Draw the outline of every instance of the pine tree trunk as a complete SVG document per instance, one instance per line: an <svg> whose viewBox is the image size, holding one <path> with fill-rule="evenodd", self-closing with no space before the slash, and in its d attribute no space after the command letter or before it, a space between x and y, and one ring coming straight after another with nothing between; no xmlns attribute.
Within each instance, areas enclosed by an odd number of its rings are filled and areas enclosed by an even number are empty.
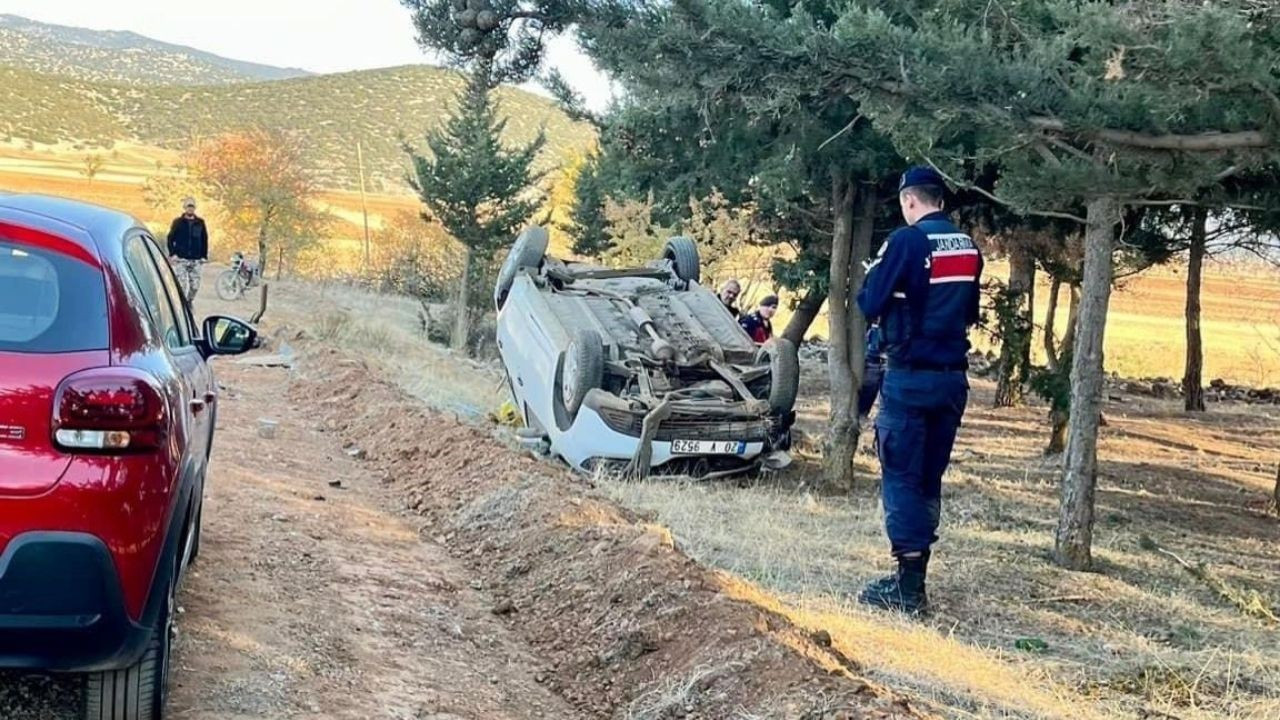
<svg viewBox="0 0 1280 720"><path fill-rule="evenodd" d="M1070 418L1070 412L1054 408L1050 410L1051 434L1049 442L1044 452L1045 455L1060 455L1065 451L1068 434L1068 425Z"/></svg>
<svg viewBox="0 0 1280 720"><path fill-rule="evenodd" d="M855 302L865 274L862 262L869 254L876 202L873 188L861 190L838 175L833 178L832 197L834 224L829 303L829 315L831 340L828 361L831 403L828 432L824 448L825 482L829 489L841 492L851 491L854 485L854 460L861 428L857 410L857 400L865 359L865 320Z"/></svg>
<svg viewBox="0 0 1280 720"><path fill-rule="evenodd" d="M1058 298L1062 282L1059 278L1053 277L1051 283L1047 307L1043 341L1047 359L1047 365L1052 372L1057 370L1059 359L1055 327L1058 302Z"/></svg>
<svg viewBox="0 0 1280 720"><path fill-rule="evenodd" d="M1271 500L1271 510L1280 516L1280 463L1277 467L1275 482Z"/></svg>
<svg viewBox="0 0 1280 720"><path fill-rule="evenodd" d="M782 333L782 337L799 346L804 340L807 332L818 315L823 304L827 298L826 293L818 290L810 289L800 301Z"/></svg>
<svg viewBox="0 0 1280 720"><path fill-rule="evenodd" d="M1186 358L1183 385L1186 412L1202 412L1206 410L1203 382L1203 352L1201 328L1201 292L1203 265L1206 249L1207 220L1208 216L1207 208L1197 208L1194 215L1189 254L1186 299Z"/></svg>
<svg viewBox="0 0 1280 720"><path fill-rule="evenodd" d="M1010 272L1007 293L1014 306L1013 317L1002 319L1005 324L999 361L997 384L993 407L1011 407L1021 404L1030 361L1031 330L1033 323L1031 302L1035 276L1035 259L1025 247L1017 247L1010 253Z"/></svg>
<svg viewBox="0 0 1280 720"><path fill-rule="evenodd" d="M1081 301L1081 289L1079 285L1073 284L1069 286L1070 294L1068 313L1067 328L1062 341L1061 347L1068 348L1074 348L1075 340L1079 326L1078 317Z"/></svg>
<svg viewBox="0 0 1280 720"><path fill-rule="evenodd" d="M451 345L454 350L462 351L467 348L469 337L470 321L469 302L471 274L473 262L473 250L468 246L464 252L463 267L455 302L455 321L451 341Z"/></svg>
<svg viewBox="0 0 1280 720"><path fill-rule="evenodd" d="M1080 300L1073 354L1071 410L1064 467L1061 484L1061 505L1055 545L1055 559L1061 565L1072 570L1084 570L1090 568L1097 468L1097 436L1104 376L1103 359L1103 344L1113 273L1114 228L1119 219L1119 205L1113 197L1101 197L1088 203L1082 295Z"/></svg>
<svg viewBox="0 0 1280 720"><path fill-rule="evenodd" d="M1280 464L1277 467L1276 478L1272 498L1272 509L1278 514L1280 514Z"/></svg>

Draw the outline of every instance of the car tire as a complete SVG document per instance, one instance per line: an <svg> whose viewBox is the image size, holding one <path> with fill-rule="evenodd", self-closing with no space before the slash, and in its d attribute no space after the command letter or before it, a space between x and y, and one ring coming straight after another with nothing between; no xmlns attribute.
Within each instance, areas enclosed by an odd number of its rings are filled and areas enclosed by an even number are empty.
<svg viewBox="0 0 1280 720"><path fill-rule="evenodd" d="M176 571L168 580L169 584L155 630L142 657L133 665L124 669L91 673L85 678L81 719L86 720L162 720L166 701L172 644L177 575Z"/></svg>
<svg viewBox="0 0 1280 720"><path fill-rule="evenodd" d="M794 408L798 395L800 369L797 349L794 343L784 338L775 338L766 349L770 364L770 384L768 400L772 412L780 416L790 413Z"/></svg>
<svg viewBox="0 0 1280 720"><path fill-rule="evenodd" d="M600 336L595 330L581 329L574 332L569 346L562 361L559 381L560 399L570 422L575 417L587 394L593 389L598 388L603 384L604 368L604 354L603 343Z"/></svg>
<svg viewBox="0 0 1280 720"><path fill-rule="evenodd" d="M700 278L700 259L696 243L689 237L670 237L665 246L663 252L663 259L670 261L677 277L681 280L687 282L698 282Z"/></svg>
<svg viewBox="0 0 1280 720"><path fill-rule="evenodd" d="M549 235L546 229L538 226L527 228L519 234L500 269L495 286L494 300L496 309L501 310L520 270L527 268L539 269L544 261L549 241Z"/></svg>

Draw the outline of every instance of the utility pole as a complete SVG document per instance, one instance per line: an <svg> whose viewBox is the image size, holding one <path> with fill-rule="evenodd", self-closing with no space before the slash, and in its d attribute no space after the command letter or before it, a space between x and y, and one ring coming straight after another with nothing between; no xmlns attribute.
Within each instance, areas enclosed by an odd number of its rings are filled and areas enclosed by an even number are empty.
<svg viewBox="0 0 1280 720"><path fill-rule="evenodd" d="M360 186L360 193L362 206L364 230L364 265L366 269L370 266L371 258L371 247L369 222L366 193L366 185L361 141L357 140L357 152Z"/></svg>

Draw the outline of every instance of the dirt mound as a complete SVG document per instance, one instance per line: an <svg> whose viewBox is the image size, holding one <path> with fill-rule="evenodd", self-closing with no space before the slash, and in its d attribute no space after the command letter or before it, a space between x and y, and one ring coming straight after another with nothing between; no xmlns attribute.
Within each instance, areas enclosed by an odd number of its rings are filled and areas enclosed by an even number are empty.
<svg viewBox="0 0 1280 720"><path fill-rule="evenodd" d="M923 716L906 701L858 677L855 665L832 649L822 633L809 637L779 616L722 593L723 580L676 550L667 532L599 497L585 479L527 455L485 430L424 409L375 376L364 365L331 352L304 366L290 393L293 400L312 410L321 429L339 434L403 496L407 507L427 520L422 530L472 567L488 592L499 599L492 610L526 640L543 662L536 677L588 717L651 720L670 718L791 718L805 720Z"/></svg>

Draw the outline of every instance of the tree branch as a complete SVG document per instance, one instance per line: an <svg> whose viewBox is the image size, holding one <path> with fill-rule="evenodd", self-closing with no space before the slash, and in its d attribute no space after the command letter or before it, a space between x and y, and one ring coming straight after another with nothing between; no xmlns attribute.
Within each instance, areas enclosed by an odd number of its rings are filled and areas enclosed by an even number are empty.
<svg viewBox="0 0 1280 720"><path fill-rule="evenodd" d="M1222 204L1206 203L1188 199L1156 200L1132 199L1125 200L1123 204L1134 206L1172 206L1205 207L1219 209L1242 210L1264 212L1270 209L1262 206L1226 203Z"/></svg>
<svg viewBox="0 0 1280 720"><path fill-rule="evenodd" d="M944 178L956 186L974 191L998 204L1007 207L1013 207L1010 203L1000 198L980 187L966 183L961 183L941 170L931 159L925 157L926 162L938 172ZM1042 210L1024 210L1025 214L1069 220L1082 224L1087 224L1087 220L1082 217L1068 213Z"/></svg>
<svg viewBox="0 0 1280 720"><path fill-rule="evenodd" d="M1265 148L1273 146L1273 140L1267 133L1260 131L1243 131L1226 133L1212 132L1193 135L1168 134L1164 135L1151 135L1127 130L1101 129L1090 131L1080 131L1075 134L1107 143L1143 149L1196 152L1211 152L1234 149ZM1055 118L1039 116L1029 118L1030 124L1040 130L1061 133L1071 133L1065 122Z"/></svg>
<svg viewBox="0 0 1280 720"><path fill-rule="evenodd" d="M820 151L827 145L838 138L845 133L852 129L863 116L861 113L857 113L849 123L840 130L825 140L818 146L817 151Z"/></svg>
<svg viewBox="0 0 1280 720"><path fill-rule="evenodd" d="M1251 86L1265 97L1267 100L1273 115L1280 122L1280 98L1276 94L1266 87L1260 82L1254 81Z"/></svg>

